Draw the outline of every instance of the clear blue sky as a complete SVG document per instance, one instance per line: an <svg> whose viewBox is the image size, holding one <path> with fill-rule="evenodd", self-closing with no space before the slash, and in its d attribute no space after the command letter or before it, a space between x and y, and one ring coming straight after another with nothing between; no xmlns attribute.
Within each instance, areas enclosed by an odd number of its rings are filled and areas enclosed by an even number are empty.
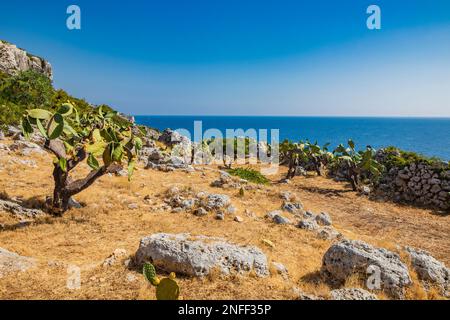
<svg viewBox="0 0 450 320"><path fill-rule="evenodd" d="M107 1L96 0L48 1L3 1L0 5L0 37L49 60L53 64L55 85L94 103L107 103L129 114L219 114L304 115L365 115L450 116L450 0L358 0L324 1L221 0ZM80 5L82 15L82 30L70 32L66 27L66 7L71 4ZM366 29L366 8L371 4L380 5L382 12L382 30L373 31Z"/></svg>

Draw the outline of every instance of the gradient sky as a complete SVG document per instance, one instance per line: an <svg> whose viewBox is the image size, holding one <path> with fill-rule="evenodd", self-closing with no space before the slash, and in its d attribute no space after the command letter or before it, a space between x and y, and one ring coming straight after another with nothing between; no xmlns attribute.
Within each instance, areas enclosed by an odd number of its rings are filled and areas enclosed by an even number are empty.
<svg viewBox="0 0 450 320"><path fill-rule="evenodd" d="M206 114L269 115L450 116L450 0L343 0L339 1L227 0L102 1L96 0L48 1L3 1L0 5L0 37L49 60L54 66L54 85L93 103L106 103L128 114ZM72 32L66 28L66 8L71 4L80 5L82 14L82 30ZM382 30L371 31L366 28L366 8L371 4L380 5L382 12Z"/></svg>

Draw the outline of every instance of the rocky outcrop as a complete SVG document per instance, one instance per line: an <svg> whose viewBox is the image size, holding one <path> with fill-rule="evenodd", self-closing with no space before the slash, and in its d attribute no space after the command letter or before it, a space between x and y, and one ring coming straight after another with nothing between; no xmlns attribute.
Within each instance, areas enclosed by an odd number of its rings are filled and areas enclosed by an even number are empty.
<svg viewBox="0 0 450 320"><path fill-rule="evenodd" d="M169 272L174 272L191 276L206 276L215 269L224 274L247 274L253 271L257 276L264 277L269 275L269 269L266 255L259 248L251 246L241 246L230 243L220 238L214 238L203 236L192 236L188 234L172 234L158 233L141 239L140 245L135 257L135 262L139 265L147 261L151 262L157 267Z"/></svg>
<svg viewBox="0 0 450 320"><path fill-rule="evenodd" d="M236 209L232 206L230 197L228 195L203 192L196 193L195 191L187 188L180 189L174 185L165 192L165 199L163 200L172 210L174 212L190 211L198 216L206 215L210 212L222 212L235 213Z"/></svg>
<svg viewBox="0 0 450 320"><path fill-rule="evenodd" d="M32 55L12 44L0 40L0 71L9 75L15 75L22 71L33 70L43 74L52 80L52 68L50 64L45 60L36 56Z"/></svg>
<svg viewBox="0 0 450 320"><path fill-rule="evenodd" d="M332 225L332 221L331 218L328 213L322 212L316 216L315 217L316 222L320 225L326 226L330 226Z"/></svg>
<svg viewBox="0 0 450 320"><path fill-rule="evenodd" d="M411 259L411 264L421 280L435 284L441 287L442 291L446 292L450 291L450 269L445 266L444 264L433 257L427 252L423 250L418 250L407 246L406 250L409 254Z"/></svg>
<svg viewBox="0 0 450 320"><path fill-rule="evenodd" d="M266 217L270 219L276 224L280 224L282 225L287 224L291 224L291 222L288 218L284 217L282 211L280 210L274 210L276 211L272 211L266 214Z"/></svg>
<svg viewBox="0 0 450 320"><path fill-rule="evenodd" d="M358 288L345 288L343 289L337 289L333 290L330 292L330 296L332 300L378 300L378 298L373 294L365 290Z"/></svg>
<svg viewBox="0 0 450 320"><path fill-rule="evenodd" d="M9 150L17 152L24 156L29 156L34 153L42 154L46 153L43 148L39 145L35 143L29 141L16 140L14 143L10 145Z"/></svg>
<svg viewBox="0 0 450 320"><path fill-rule="evenodd" d="M0 278L1 278L9 274L19 272L23 272L35 266L37 262L33 259L28 257L24 257L1 248L0 249Z"/></svg>
<svg viewBox="0 0 450 320"><path fill-rule="evenodd" d="M102 265L105 267L107 267L112 266L116 264L122 259L126 257L127 257L127 251L124 249L115 249L113 253L107 258L104 261Z"/></svg>
<svg viewBox="0 0 450 320"><path fill-rule="evenodd" d="M0 210L3 210L11 213L15 216L19 217L20 218L36 218L36 217L45 215L46 214L42 211L38 209L32 209L23 207L22 205L18 203L13 201L5 200L0 199Z"/></svg>
<svg viewBox="0 0 450 320"><path fill-rule="evenodd" d="M398 255L383 248L376 248L366 243L359 241L344 240L331 246L325 254L323 258L323 264L322 268L325 274L332 280L338 283L344 283L347 278L354 274L357 274L364 277L368 277L371 273L367 272L369 267L374 267L379 269L380 275L380 289L397 298L402 298L404 294L404 289L412 283L407 267L400 259Z"/></svg>

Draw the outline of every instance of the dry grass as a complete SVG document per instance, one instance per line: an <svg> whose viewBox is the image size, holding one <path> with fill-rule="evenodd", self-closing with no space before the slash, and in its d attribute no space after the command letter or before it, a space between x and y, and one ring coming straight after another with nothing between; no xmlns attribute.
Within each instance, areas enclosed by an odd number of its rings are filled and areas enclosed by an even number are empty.
<svg viewBox="0 0 450 320"><path fill-rule="evenodd" d="M202 279L183 277L179 278L183 299L294 299L292 287L296 286L308 293L327 295L330 288L320 280L319 273L322 257L330 245L329 241L320 240L312 233L290 226L280 226L268 222L263 216L270 210L278 209L282 202L278 195L281 190L297 191L307 209L315 212L326 211L330 213L338 230L349 238L360 239L398 251L396 244L407 244L425 249L448 264L450 263L450 245L447 237L450 232L449 217L437 215L427 210L371 201L348 190L345 185L323 178L297 178L289 185L274 184L247 191L242 198L235 189L226 190L209 187L210 182L217 178L218 174L212 170L191 173L177 172L166 173L142 169L137 171L131 183L124 177L104 176L90 188L77 196L77 200L88 205L84 208L70 211L61 218L44 218L27 227L0 232L0 247L39 260L39 266L31 272L22 273L0 279L0 299L149 299L155 296L139 272L127 268L123 263L106 268L100 265L116 248L124 248L131 255L136 251L141 237L157 232L201 234L226 238L235 243L256 245L266 253L270 260L283 263L289 271L289 281L274 273L267 279L234 276L226 278L216 273ZM224 222L215 220L213 216L197 217L187 213L170 213L151 209L163 201L159 195L175 184L194 189L229 194L244 223L233 222L233 216L227 216ZM33 202L43 201L52 192L51 161L48 155L31 157L38 163L38 168L30 168L10 162L11 158L18 155L0 155L0 191ZM80 291L66 289L67 269L68 264L76 265L82 268L82 285ZM433 292L424 295L419 287L411 290L408 298L437 298ZM10 225L16 222L8 213L0 212L0 223ZM248 208L256 214L255 218L247 217L243 211ZM129 203L138 203L139 210L128 210ZM268 246L262 239L270 240L275 247ZM81 167L79 174L84 174L88 168ZM133 282L126 279L132 275L136 276ZM280 177L272 177L273 183ZM148 195L151 201L143 200Z"/></svg>

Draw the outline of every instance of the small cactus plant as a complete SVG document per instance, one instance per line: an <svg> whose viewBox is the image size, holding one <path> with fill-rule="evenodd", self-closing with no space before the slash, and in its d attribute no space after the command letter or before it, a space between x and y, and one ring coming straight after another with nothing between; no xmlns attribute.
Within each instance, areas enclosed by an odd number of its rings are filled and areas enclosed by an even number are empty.
<svg viewBox="0 0 450 320"><path fill-rule="evenodd" d="M169 277L161 280L156 276L156 272L155 268L152 264L147 262L143 267L143 273L146 278L152 285L156 287L156 296L157 300L178 300L179 295L180 291L179 287L176 281L175 282L176 275L174 272L170 273Z"/></svg>

